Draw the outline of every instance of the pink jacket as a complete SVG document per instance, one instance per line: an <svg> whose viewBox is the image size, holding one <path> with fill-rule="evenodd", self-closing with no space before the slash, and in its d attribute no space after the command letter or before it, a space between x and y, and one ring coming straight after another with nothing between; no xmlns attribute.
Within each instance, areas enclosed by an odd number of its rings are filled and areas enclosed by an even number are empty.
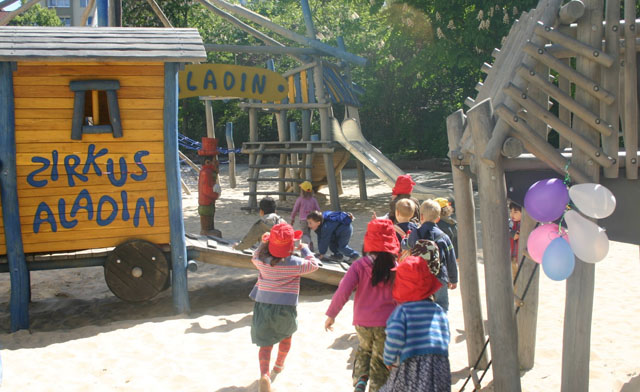
<svg viewBox="0 0 640 392"><path fill-rule="evenodd" d="M353 325L368 327L384 327L389 316L397 305L392 296L392 282L379 283L375 286L371 286L371 280L373 264L373 256L368 255L356 260L350 267L345 275L342 279L337 290L334 294L330 305L326 313L327 316L335 318L349 298L352 293L355 289L354 306Z"/></svg>
<svg viewBox="0 0 640 392"><path fill-rule="evenodd" d="M309 213L315 210L320 210L320 207L315 197L306 198L300 195L296 200L292 212L290 219L292 225L296 216L299 212L299 221L305 221Z"/></svg>

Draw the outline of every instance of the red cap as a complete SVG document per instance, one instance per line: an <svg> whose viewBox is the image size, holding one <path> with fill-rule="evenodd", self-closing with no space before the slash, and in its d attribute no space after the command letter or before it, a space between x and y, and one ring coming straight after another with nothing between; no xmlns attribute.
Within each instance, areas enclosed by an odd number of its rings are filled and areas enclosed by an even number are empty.
<svg viewBox="0 0 640 392"><path fill-rule="evenodd" d="M216 155L218 154L217 143L217 138L202 137L201 149L199 150L198 151L198 155L203 156L211 156Z"/></svg>
<svg viewBox="0 0 640 392"><path fill-rule="evenodd" d="M431 272L426 261L420 257L414 256L409 256L401 263L396 267L392 269L396 271L392 293L394 299L399 303L423 300L433 294L442 287L441 283Z"/></svg>
<svg viewBox="0 0 640 392"><path fill-rule="evenodd" d="M416 183L412 180L411 176L407 174L408 175L400 175L396 180L395 186L392 190L392 195L411 194L413 187Z"/></svg>
<svg viewBox="0 0 640 392"><path fill-rule="evenodd" d="M302 231L294 231L292 226L286 223L281 223L273 226L269 234L263 236L262 241L268 241L268 246L269 252L273 257L280 258L284 258L290 256L294 248L294 241L299 240L302 236Z"/></svg>
<svg viewBox="0 0 640 392"><path fill-rule="evenodd" d="M392 221L388 219L373 219L368 223L366 232L364 238L364 252L386 252L394 254L399 253L400 247Z"/></svg>

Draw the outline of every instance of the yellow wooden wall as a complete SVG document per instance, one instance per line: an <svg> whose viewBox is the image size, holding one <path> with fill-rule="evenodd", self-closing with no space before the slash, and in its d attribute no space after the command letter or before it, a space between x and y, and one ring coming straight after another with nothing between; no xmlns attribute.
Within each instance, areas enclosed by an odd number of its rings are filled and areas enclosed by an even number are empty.
<svg viewBox="0 0 640 392"><path fill-rule="evenodd" d="M164 167L163 138L164 67L162 63L53 63L19 62L13 79L15 102L17 182L24 249L26 253L62 251L114 246L130 238L141 238L160 244L169 242L168 202ZM117 93L124 137L116 139L110 134L85 134L80 142L70 139L73 110L73 93L69 88L70 80L119 79L120 87ZM93 142L96 151L108 148L108 154L96 159L103 176L97 176L92 168L87 175L89 181L83 182L75 178L76 186L69 187L64 164L65 155L74 154L82 160L76 171L81 172L86 160L88 147ZM60 225L58 206L60 198L65 200L67 220L71 219L70 209L82 189L88 189L94 208L93 220L88 220L88 212L83 208L77 213L78 225L67 230ZM140 159L149 173L144 181L135 181L128 177L123 187L116 187L109 180L106 173L107 159L113 159L116 179L120 179L119 157L125 158L129 175L142 173L134 159L135 152L145 149L150 154ZM40 188L29 185L27 175L44 165L32 162L34 156L44 157L53 162L52 150L58 150L58 181L51 180L52 166L33 177L37 180L47 179L49 184ZM100 227L96 221L97 203L104 194L117 201L119 211L116 219L107 225ZM50 223L43 222L38 233L33 230L34 217L41 201L47 203L57 221L57 231L53 232ZM155 197L154 226L148 225L145 212L141 210L139 227L134 227L133 220L137 198L143 198L148 206L150 197ZM127 192L129 219L123 220L121 194L123 190ZM107 202L102 213L103 219L113 210ZM3 232L1 227L0 254L5 253Z"/></svg>

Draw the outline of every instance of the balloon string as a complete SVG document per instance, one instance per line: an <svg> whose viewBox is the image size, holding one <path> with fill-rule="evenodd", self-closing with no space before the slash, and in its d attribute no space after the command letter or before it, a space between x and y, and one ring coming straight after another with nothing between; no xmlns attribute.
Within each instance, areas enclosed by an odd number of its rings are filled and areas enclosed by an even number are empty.
<svg viewBox="0 0 640 392"><path fill-rule="evenodd" d="M569 185L571 182L571 178L568 170L571 163L571 159L568 159L564 168L564 172L565 176L564 181L563 181L566 186L570 186Z"/></svg>

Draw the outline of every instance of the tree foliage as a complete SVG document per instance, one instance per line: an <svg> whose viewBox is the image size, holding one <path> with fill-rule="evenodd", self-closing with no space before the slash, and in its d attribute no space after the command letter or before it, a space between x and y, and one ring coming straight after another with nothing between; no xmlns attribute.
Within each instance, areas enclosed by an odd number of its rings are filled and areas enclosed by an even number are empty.
<svg viewBox="0 0 640 392"><path fill-rule="evenodd" d="M514 21L523 11L536 6L536 0L309 0L317 39L334 46L342 36L348 51L367 58L367 66L351 68L352 80L365 89L360 110L363 132L368 139L385 153L421 156L443 156L447 153L446 116L462 107L465 97L474 95L473 88L482 77L479 69L484 62L490 62L492 49L499 47ZM158 0L159 4L174 27L196 27L206 43L246 45L264 45L260 41L239 29L193 0ZM246 7L301 35L307 34L299 0L243 0ZM248 119L246 113L238 109L235 101L215 101L213 107L218 129L227 121L233 121L237 145L248 138ZM190 136L197 137L205 134L204 103L196 98L181 100L180 117L180 131ZM123 19L126 26L162 26L146 1L123 0ZM268 55L221 53L208 52L208 61L264 67ZM273 116L263 114L260 118L260 138L264 140L275 139L277 133ZM275 56L276 70L281 73L300 64L291 56ZM254 24L244 21L288 46L302 46ZM296 120L299 114L291 111L289 117ZM312 125L316 130L320 127L316 118ZM326 59L341 63L336 59Z"/></svg>
<svg viewBox="0 0 640 392"><path fill-rule="evenodd" d="M61 26L63 25L56 13L54 9L50 9L40 6L40 4L36 4L28 10L21 14L16 16L14 19L9 22L9 25L18 26Z"/></svg>

